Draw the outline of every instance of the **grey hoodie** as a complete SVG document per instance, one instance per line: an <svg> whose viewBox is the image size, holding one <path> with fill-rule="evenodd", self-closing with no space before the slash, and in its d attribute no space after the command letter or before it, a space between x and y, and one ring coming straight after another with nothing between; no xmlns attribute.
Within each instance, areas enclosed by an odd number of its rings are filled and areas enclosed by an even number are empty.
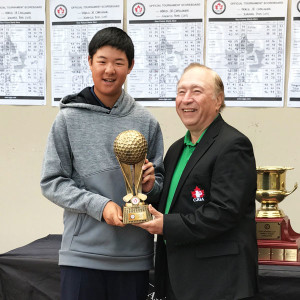
<svg viewBox="0 0 300 300"><path fill-rule="evenodd" d="M122 207L125 203L122 199L126 192L123 176L113 150L113 143L117 135L124 130L134 129L142 133L148 142L148 149L147 158L154 164L156 179L154 187L148 194L148 202L153 203L158 202L163 180L163 140L159 124L150 113L124 91L111 110L98 106L89 104L89 97L93 97L91 91L87 88L78 94L68 96L61 100L60 109L49 135L42 170L41 187L43 195L56 204L64 208L64 229L62 243L59 253L59 264L104 270L127 271L147 270L152 267L153 257L153 236L144 230L127 224L124 228L108 225L102 218L103 209L108 201L112 200Z"/></svg>

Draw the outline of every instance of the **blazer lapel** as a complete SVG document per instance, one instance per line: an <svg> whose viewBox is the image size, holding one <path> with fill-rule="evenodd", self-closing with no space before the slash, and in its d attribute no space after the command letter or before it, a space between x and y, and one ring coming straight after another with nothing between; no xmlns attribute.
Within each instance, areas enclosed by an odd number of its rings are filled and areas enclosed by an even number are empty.
<svg viewBox="0 0 300 300"><path fill-rule="evenodd" d="M177 165L177 163L181 155L184 145L184 138L181 138L181 139L177 141L172 150L172 152L170 152L168 160L169 160L168 167L168 172L166 172L164 180L164 186L162 194L160 199L159 206L159 211L163 212L165 208L170 186L174 171Z"/></svg>
<svg viewBox="0 0 300 300"><path fill-rule="evenodd" d="M214 142L219 133L219 132L221 128L224 123L224 121L221 116L220 114L213 122L209 127L201 140L194 151L187 164L182 174L175 192L172 203L170 209L171 212L173 206L176 201L179 194L187 178L192 170L205 153L211 146Z"/></svg>

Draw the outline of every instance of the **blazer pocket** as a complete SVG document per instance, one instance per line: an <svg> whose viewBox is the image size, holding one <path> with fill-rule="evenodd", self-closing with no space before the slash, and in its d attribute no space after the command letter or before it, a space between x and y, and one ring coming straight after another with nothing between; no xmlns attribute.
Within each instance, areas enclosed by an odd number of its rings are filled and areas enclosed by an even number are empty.
<svg viewBox="0 0 300 300"><path fill-rule="evenodd" d="M237 242L233 241L226 241L224 242L215 242L207 244L199 245L196 248L196 257L200 258L204 258L220 256L231 255L235 255L239 254L239 247Z"/></svg>

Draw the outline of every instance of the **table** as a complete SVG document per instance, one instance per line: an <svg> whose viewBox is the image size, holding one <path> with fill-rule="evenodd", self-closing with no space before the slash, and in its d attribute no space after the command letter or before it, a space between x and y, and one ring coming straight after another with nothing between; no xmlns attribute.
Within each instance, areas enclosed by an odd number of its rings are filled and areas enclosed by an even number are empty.
<svg viewBox="0 0 300 300"><path fill-rule="evenodd" d="M60 273L58 265L58 251L60 247L61 239L61 235L54 235L50 234L29 244L0 255L0 300L59 300L59 289ZM300 266L259 265L259 278L260 294L256 300L300 300ZM148 300L158 300L155 296L153 284L153 269L150 272L150 280Z"/></svg>

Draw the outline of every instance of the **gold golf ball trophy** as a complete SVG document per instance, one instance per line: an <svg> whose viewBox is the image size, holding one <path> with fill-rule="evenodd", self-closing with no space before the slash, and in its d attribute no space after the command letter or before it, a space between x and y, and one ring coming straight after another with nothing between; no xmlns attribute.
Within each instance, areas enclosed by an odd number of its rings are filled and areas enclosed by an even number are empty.
<svg viewBox="0 0 300 300"><path fill-rule="evenodd" d="M124 177L127 194L123 198L125 205L123 208L123 224L139 223L152 220L152 216L149 211L148 206L144 201L148 198L146 195L142 193L142 174L143 172L142 167L145 161L147 150L147 142L144 136L140 132L133 130L128 130L120 133L116 138L114 142L114 151L120 165Z"/></svg>
<svg viewBox="0 0 300 300"><path fill-rule="evenodd" d="M300 245L300 234L296 233L292 228L289 219L277 205L297 189L297 182L294 186L293 190L289 192L286 189L285 180L286 182L286 171L294 168L284 167L268 166L270 167L257 167L257 185L256 200L260 202L262 206L256 212L256 231L257 237L259 264L290 265L300 265L300 257L299 253Z"/></svg>

